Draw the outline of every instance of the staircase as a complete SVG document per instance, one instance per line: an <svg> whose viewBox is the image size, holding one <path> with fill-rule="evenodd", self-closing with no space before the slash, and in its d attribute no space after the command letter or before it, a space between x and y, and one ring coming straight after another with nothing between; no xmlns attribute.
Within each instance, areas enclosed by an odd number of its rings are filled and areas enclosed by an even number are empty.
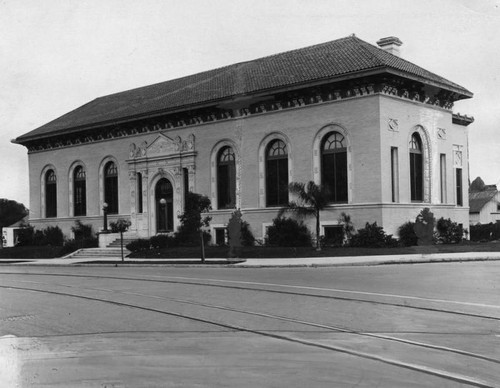
<svg viewBox="0 0 500 388"><path fill-rule="evenodd" d="M106 248L89 248L81 249L65 257L66 258L77 259L81 259L82 261L86 261L90 259L95 259L95 261L99 261L104 260L104 261L111 260L117 260L121 259L121 249L118 245L118 247ZM124 247L123 254L125 258L130 252Z"/></svg>
<svg viewBox="0 0 500 388"><path fill-rule="evenodd" d="M90 259L95 259L95 261L108 260L114 260L121 259L121 246L120 237L112 242L105 248L87 248L78 250L66 256L65 258L77 259L81 259L82 261L86 261ZM130 251L126 249L126 245L130 242L135 240L137 238L126 237L128 238L123 237L123 256L125 257L130 254Z"/></svg>

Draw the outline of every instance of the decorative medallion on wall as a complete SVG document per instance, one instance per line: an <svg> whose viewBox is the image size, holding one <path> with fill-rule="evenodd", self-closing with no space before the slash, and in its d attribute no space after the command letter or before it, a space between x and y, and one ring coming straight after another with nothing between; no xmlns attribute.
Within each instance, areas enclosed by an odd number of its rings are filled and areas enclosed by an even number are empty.
<svg viewBox="0 0 500 388"><path fill-rule="evenodd" d="M389 131L398 132L399 130L399 124L397 119L388 118L388 129Z"/></svg>
<svg viewBox="0 0 500 388"><path fill-rule="evenodd" d="M438 139L442 140L446 140L446 129L442 128L438 128L437 131L437 135Z"/></svg>
<svg viewBox="0 0 500 388"><path fill-rule="evenodd" d="M453 145L453 166L456 167L461 168L463 165L463 157L462 152L463 146L457 145Z"/></svg>

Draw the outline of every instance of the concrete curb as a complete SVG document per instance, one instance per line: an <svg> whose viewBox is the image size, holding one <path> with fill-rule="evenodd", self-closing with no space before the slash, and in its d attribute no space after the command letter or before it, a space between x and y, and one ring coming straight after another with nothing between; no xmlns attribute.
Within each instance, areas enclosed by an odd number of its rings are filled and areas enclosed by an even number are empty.
<svg viewBox="0 0 500 388"><path fill-rule="evenodd" d="M64 262L64 259L43 259L39 260L5 259L5 263L0 260L0 265L33 266L44 266L48 267L71 266L86 267L90 266L123 267L173 267L236 268L313 268L336 267L368 266L414 264L441 263L487 261L500 261L500 252L479 254L471 253L467 256L453 256L453 254L411 255L393 258L389 256L343 257L333 258L307 258L285 259L248 259L237 263L233 262L219 263L226 259L210 259L218 262L211 264L208 258L206 263L179 262L175 263L164 261L142 263L138 261L132 262L130 258L123 262L119 259L115 261L111 260L101 259L102 263L97 263L98 259L94 259L86 261Z"/></svg>

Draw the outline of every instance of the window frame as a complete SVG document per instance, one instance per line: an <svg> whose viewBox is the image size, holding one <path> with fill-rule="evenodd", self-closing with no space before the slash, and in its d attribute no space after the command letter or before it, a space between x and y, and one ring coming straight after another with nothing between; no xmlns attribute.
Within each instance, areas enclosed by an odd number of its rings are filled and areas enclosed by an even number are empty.
<svg viewBox="0 0 500 388"><path fill-rule="evenodd" d="M217 209L236 209L236 155L233 147L224 144L217 152L216 163Z"/></svg>
<svg viewBox="0 0 500 388"><path fill-rule="evenodd" d="M104 166L103 175L104 202L108 204L107 211L108 214L119 214L119 190L118 183L119 185L118 176L119 176L117 163L113 159L105 162ZM110 172L109 166L112 164L115 168Z"/></svg>
<svg viewBox="0 0 500 388"><path fill-rule="evenodd" d="M54 168L49 168L44 174L45 201L45 218L57 218L57 175Z"/></svg>
<svg viewBox="0 0 500 388"><path fill-rule="evenodd" d="M289 182L289 155L287 143L282 138L274 138L268 142L265 148L265 181L266 203L266 207L277 207L287 205L289 200L288 188Z"/></svg>
<svg viewBox="0 0 500 388"><path fill-rule="evenodd" d="M322 137L320 145L320 161L321 171L320 175L321 185L327 189L330 203L348 203L349 195L348 184L349 180L348 171L348 153L347 140L344 134L338 131L333 130L328 132ZM333 137L333 140L328 140ZM326 168L327 164L329 168Z"/></svg>
<svg viewBox="0 0 500 388"><path fill-rule="evenodd" d="M424 202L425 195L424 192L424 162L425 164L424 156L423 143L422 138L418 132L413 132L411 135L408 147L409 147L409 169L410 191L410 198L411 202Z"/></svg>

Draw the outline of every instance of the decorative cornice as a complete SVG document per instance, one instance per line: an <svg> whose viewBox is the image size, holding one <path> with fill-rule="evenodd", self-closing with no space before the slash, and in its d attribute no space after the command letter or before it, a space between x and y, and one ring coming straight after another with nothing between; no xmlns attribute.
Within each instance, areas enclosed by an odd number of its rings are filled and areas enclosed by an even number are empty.
<svg viewBox="0 0 500 388"><path fill-rule="evenodd" d="M34 140L25 143L29 153L40 152L48 150L109 140L119 138L200 125L257 115L344 100L379 94L397 97L402 99L450 110L452 109L454 97L453 93L441 90L435 95L425 94L424 91L395 78L390 80L386 79L381 82L370 82L339 86L335 84L323 85L272 96L269 101L262 101L251 103L251 98L245 107L234 109L225 109L218 107L207 108L202 110L193 110L167 115L152 119L143 119L132 123L85 130L78 133L59 135L44 139ZM463 125L469 125L474 119L458 114L453 116L453 122ZM139 148L130 151L139 152Z"/></svg>
<svg viewBox="0 0 500 388"><path fill-rule="evenodd" d="M452 120L453 124L459 124L457 125L467 126L472 123L474 122L474 117L465 115L461 115L460 113L454 113L452 116Z"/></svg>

